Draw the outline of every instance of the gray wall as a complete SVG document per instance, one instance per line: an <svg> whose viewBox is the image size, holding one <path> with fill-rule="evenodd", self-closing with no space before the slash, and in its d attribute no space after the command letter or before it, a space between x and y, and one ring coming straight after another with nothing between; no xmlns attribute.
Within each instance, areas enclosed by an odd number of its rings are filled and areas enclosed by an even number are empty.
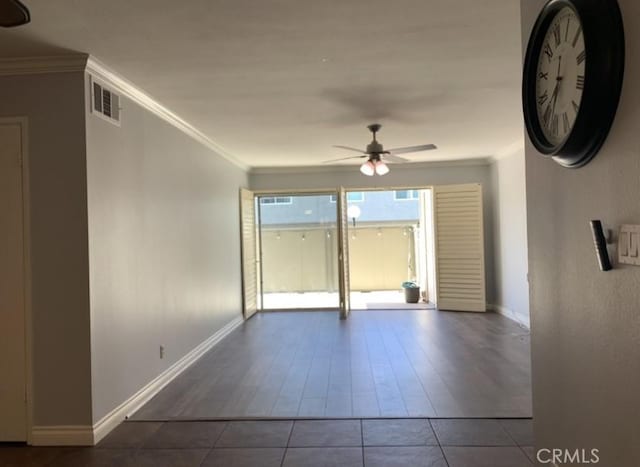
<svg viewBox="0 0 640 467"><path fill-rule="evenodd" d="M91 349L93 392L93 422L97 421L226 324L241 314L241 289L238 188L247 185L247 174L159 118L127 99L122 99L122 127L117 127L87 112L87 161L91 295ZM165 346L165 359L159 359L159 345Z"/></svg>
<svg viewBox="0 0 640 467"><path fill-rule="evenodd" d="M490 165L480 160L477 164L444 166L440 165L425 166L407 164L403 166L393 165L390 173L382 177L368 177L361 174L356 166L337 167L324 170L284 169L254 172L250 174L250 186L252 190L324 189L340 187L351 188L406 188L436 185L472 183L480 183L483 187L483 198L485 241L485 261L487 296L488 303L493 303L494 296L493 233L493 199L494 195Z"/></svg>
<svg viewBox="0 0 640 467"><path fill-rule="evenodd" d="M527 246L526 198L525 163L524 150L521 149L511 154L496 160L492 165L493 186L495 191L493 212L494 218L495 283L496 287L494 304L502 307L503 311L523 324L529 327L529 287L527 279L528 267Z"/></svg>
<svg viewBox="0 0 640 467"><path fill-rule="evenodd" d="M18 76L0 77L0 117L27 116L28 128L31 222L33 377L33 395L34 425L91 425L91 412L89 314L85 152L83 72L72 72Z"/></svg>
<svg viewBox="0 0 640 467"><path fill-rule="evenodd" d="M613 128L601 152L591 163L581 169L569 170L539 156L528 141L526 149L526 167L532 339L534 424L537 447L600 448L600 466L632 467L640 465L640 405L637 398L640 393L640 287L640 267L616 265L611 272L599 272L588 222L592 219L601 219L606 227L616 229L623 223L640 224L640 152L638 140L640 121L640 3L636 0L619 0L625 23L627 54L626 69L621 101ZM524 43L545 0L521 0Z"/></svg>

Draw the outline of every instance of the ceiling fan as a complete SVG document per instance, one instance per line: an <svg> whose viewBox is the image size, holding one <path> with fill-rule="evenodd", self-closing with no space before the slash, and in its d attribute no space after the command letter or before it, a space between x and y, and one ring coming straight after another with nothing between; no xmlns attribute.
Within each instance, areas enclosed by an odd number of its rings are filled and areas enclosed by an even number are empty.
<svg viewBox="0 0 640 467"><path fill-rule="evenodd" d="M409 160L397 155L437 149L437 145L431 144L397 148L386 150L383 147L376 139L376 133L381 129L382 125L375 123L366 126L373 133L373 138L372 142L368 144L365 151L359 149L346 146L336 145L334 147L357 152L362 155L347 157L325 161L327 163L350 159L367 158L367 160L361 165L360 170L364 175L372 176L376 173L381 176L389 173L389 168L385 162L400 163L410 162Z"/></svg>

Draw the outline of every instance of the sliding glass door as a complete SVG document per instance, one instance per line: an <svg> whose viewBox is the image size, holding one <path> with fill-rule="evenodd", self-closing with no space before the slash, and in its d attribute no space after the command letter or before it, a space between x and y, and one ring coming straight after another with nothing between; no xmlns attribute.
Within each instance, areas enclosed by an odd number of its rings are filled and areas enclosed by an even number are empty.
<svg viewBox="0 0 640 467"><path fill-rule="evenodd" d="M291 194L257 195L258 218L260 237L262 310L284 309L313 309L338 308L340 304L339 296L338 237L338 202L336 194L328 193L317 194Z"/></svg>

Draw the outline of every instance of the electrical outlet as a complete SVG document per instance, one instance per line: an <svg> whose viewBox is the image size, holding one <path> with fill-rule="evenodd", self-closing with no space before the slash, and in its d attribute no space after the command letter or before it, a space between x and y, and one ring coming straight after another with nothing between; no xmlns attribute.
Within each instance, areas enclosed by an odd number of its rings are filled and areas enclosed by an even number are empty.
<svg viewBox="0 0 640 467"><path fill-rule="evenodd" d="M164 353L165 351L164 346L161 345L159 348L159 353L160 359L163 359L164 357Z"/></svg>

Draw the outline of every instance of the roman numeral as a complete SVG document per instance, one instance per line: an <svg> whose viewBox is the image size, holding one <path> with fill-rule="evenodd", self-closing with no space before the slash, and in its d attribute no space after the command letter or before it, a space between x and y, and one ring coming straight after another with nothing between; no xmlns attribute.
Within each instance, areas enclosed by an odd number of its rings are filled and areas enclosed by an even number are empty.
<svg viewBox="0 0 640 467"><path fill-rule="evenodd" d="M565 42L568 41L568 36L570 25L571 18L569 17L567 20L567 24L565 34Z"/></svg>
<svg viewBox="0 0 640 467"><path fill-rule="evenodd" d="M546 108L542 118L544 127L549 125L552 109L550 103Z"/></svg>
<svg viewBox="0 0 640 467"><path fill-rule="evenodd" d="M547 43L544 48L544 54L547 55L549 61L550 63L552 59L554 54L553 51L550 46L549 43Z"/></svg>
<svg viewBox="0 0 640 467"><path fill-rule="evenodd" d="M563 114L563 125L564 133L566 133L569 131L570 127L569 119L567 114L565 111Z"/></svg>
<svg viewBox="0 0 640 467"><path fill-rule="evenodd" d="M583 90L584 88L584 80L586 78L582 75L578 75L577 77L576 88L580 90Z"/></svg>
<svg viewBox="0 0 640 467"><path fill-rule="evenodd" d="M545 89L545 91L542 95L538 96L538 105L542 106L547 100L548 98L548 93Z"/></svg>
<svg viewBox="0 0 640 467"><path fill-rule="evenodd" d="M557 24L554 26L553 33L556 47L560 45L561 39L560 25L558 24Z"/></svg>
<svg viewBox="0 0 640 467"><path fill-rule="evenodd" d="M551 123L551 130L553 134L557 136L558 135L559 123L559 119L557 114L554 114Z"/></svg>
<svg viewBox="0 0 640 467"><path fill-rule="evenodd" d="M580 65L583 61L584 63L585 57L585 51L583 50L576 58L577 64Z"/></svg>
<svg viewBox="0 0 640 467"><path fill-rule="evenodd" d="M574 101L572 99L572 103L574 110L576 113L577 114L579 110L579 108L578 104Z"/></svg>
<svg viewBox="0 0 640 467"><path fill-rule="evenodd" d="M548 73L539 72L538 77L539 79L543 79L548 80L548 77L549 73L547 72Z"/></svg>
<svg viewBox="0 0 640 467"><path fill-rule="evenodd" d="M572 45L575 49L575 47L577 43L579 38L582 31L581 27L580 26L576 32L576 33L572 42Z"/></svg>

